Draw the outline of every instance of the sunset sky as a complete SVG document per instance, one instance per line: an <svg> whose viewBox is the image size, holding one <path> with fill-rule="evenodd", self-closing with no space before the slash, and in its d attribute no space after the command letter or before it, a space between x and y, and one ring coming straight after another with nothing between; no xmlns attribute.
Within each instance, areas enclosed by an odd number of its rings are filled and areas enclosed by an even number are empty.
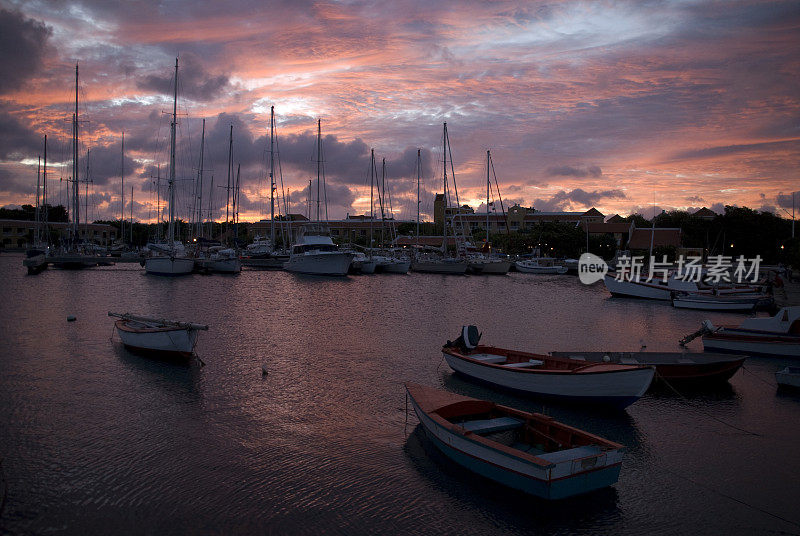
<svg viewBox="0 0 800 536"><path fill-rule="evenodd" d="M0 206L34 203L38 161L47 134L50 202L65 203L65 180L70 174L70 138L76 61L80 66L81 180L89 150L90 220L120 217L121 136L124 130L126 203L134 186L134 218L154 220L153 176L166 174L174 60L179 57L178 214L186 219L199 160L202 119L207 119L203 205L206 209L214 175L213 218L224 218L229 130L234 127L233 163L241 165L241 219L254 221L268 214L269 109L275 106L282 175L295 212L305 212L308 180L316 177L316 120L322 120L327 199L331 219L369 211L369 150L386 159L387 183L397 218L416 217L416 148L423 152L422 212L431 214L433 193L441 191L441 124L447 121L460 201L479 209L485 195L485 152L490 148L504 201L548 211L598 209L605 214L640 212L649 218L654 210L708 207L720 212L727 203L770 211L792 210L792 192L800 190L800 2L662 0L658 1L452 2L397 0L392 2L216 1L0 1Z"/></svg>

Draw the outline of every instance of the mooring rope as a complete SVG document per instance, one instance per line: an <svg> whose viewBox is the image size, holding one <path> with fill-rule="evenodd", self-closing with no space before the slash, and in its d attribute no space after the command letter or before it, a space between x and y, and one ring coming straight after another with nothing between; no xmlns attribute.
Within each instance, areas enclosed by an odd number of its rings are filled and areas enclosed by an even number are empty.
<svg viewBox="0 0 800 536"><path fill-rule="evenodd" d="M751 371L743 365L742 364L742 369L750 374L755 378L762 382L763 383L772 387L773 388L777 388L778 384L775 382L770 382L761 378L753 372Z"/></svg>
<svg viewBox="0 0 800 536"><path fill-rule="evenodd" d="M706 411L681 393L673 386L661 375L656 370L655 374L666 386L686 402L693 406L702 414L709 418L729 427L753 436L761 437L764 435L737 426L715 416Z"/></svg>

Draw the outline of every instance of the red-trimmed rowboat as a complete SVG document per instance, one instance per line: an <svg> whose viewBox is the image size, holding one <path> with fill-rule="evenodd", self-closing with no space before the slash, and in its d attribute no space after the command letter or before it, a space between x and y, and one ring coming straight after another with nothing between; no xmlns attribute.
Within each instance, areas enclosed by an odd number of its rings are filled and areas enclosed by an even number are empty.
<svg viewBox="0 0 800 536"><path fill-rule="evenodd" d="M453 461L474 472L502 484L545 499L559 499L586 493L612 485L618 481L624 446L558 422L543 414L525 412L501 405L407 382L405 387L424 431L437 448Z"/></svg>

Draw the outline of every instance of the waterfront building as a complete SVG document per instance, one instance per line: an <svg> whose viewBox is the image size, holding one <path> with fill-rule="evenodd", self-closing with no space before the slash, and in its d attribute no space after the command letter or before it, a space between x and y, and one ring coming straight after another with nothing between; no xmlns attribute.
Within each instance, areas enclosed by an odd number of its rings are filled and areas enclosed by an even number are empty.
<svg viewBox="0 0 800 536"><path fill-rule="evenodd" d="M1 219L0 224L0 238L3 248L17 248L24 249L33 244L37 222L29 220L15 220ZM90 223L92 224L81 224L78 228L78 236L81 241L103 246L109 246L117 237L118 229L108 224ZM46 225L50 229L51 235L56 241L67 241L70 237L73 224L69 222L51 222Z"/></svg>

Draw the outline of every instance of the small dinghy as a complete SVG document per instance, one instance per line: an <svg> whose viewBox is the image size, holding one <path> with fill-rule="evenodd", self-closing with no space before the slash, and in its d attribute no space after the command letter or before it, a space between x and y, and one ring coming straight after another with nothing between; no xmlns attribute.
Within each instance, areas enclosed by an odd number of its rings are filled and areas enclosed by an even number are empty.
<svg viewBox="0 0 800 536"><path fill-rule="evenodd" d="M524 412L490 402L467 397L411 383L405 383L407 392L424 431L437 448L453 461L474 472L502 484L545 499L559 499L586 493L612 485L618 481L623 455L623 446L558 422L543 414Z"/></svg>
<svg viewBox="0 0 800 536"><path fill-rule="evenodd" d="M197 340L199 330L208 330L208 326L194 323L172 321L129 314L124 314L108 312L109 316L119 318L115 323L115 327L124 345L139 350L185 358L192 357Z"/></svg>
<svg viewBox="0 0 800 536"><path fill-rule="evenodd" d="M597 363L563 357L556 357L488 346L478 345L481 336L475 326L464 326L460 337L453 342L448 341L442 350L446 361L453 370L475 380L526 394L572 402L599 404L623 409L637 400L648 390L656 371L653 367L639 364Z"/></svg>
<svg viewBox="0 0 800 536"><path fill-rule="evenodd" d="M788 366L774 374L779 388L790 390L800 390L800 367L792 366Z"/></svg>
<svg viewBox="0 0 800 536"><path fill-rule="evenodd" d="M563 357L591 362L619 363L629 365L650 365L655 367L657 379L662 379L669 383L690 383L694 385L716 384L728 381L742 366L746 357L723 354L696 352L641 352L550 352L553 357Z"/></svg>

